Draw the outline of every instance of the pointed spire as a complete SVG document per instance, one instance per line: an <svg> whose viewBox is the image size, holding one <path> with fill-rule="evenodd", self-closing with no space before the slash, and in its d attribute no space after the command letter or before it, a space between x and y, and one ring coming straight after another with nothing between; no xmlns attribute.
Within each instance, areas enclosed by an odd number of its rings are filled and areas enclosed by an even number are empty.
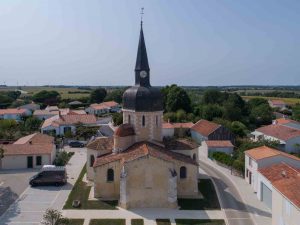
<svg viewBox="0 0 300 225"><path fill-rule="evenodd" d="M136 62L135 71L141 71L143 70L148 72L150 69L149 67L147 53L146 48L143 31L143 11L144 8L142 8L141 15L141 24L140 33L138 49Z"/></svg>

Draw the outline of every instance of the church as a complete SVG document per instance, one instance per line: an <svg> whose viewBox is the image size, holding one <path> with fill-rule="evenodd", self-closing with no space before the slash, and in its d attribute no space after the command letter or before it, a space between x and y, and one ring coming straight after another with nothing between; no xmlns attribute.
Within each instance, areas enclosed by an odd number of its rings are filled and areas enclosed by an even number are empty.
<svg viewBox="0 0 300 225"><path fill-rule="evenodd" d="M141 21L140 34L135 69L135 85L126 90L123 96L123 124L116 129L112 138L106 137L100 137L88 144L87 165L87 179L94 181L94 197L103 200L118 200L120 207L125 208L177 208L177 198L188 198L198 196L198 185L197 181L198 169L198 163L191 157L167 149L163 143L162 136L163 110L163 97L159 89L152 87L150 83L150 72L143 30L143 25Z"/></svg>

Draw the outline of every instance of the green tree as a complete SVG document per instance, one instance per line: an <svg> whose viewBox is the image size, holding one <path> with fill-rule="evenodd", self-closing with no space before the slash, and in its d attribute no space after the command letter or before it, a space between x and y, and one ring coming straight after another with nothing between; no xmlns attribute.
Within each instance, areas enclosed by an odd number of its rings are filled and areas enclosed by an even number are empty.
<svg viewBox="0 0 300 225"><path fill-rule="evenodd" d="M26 119L24 123L24 126L25 130L29 132L38 131L42 122L42 121L35 117L30 117L26 118Z"/></svg>
<svg viewBox="0 0 300 225"><path fill-rule="evenodd" d="M58 104L58 103L60 99L60 94L56 91L48 91L44 90L37 93L32 96L33 101L43 104L44 106L47 105L54 105Z"/></svg>
<svg viewBox="0 0 300 225"><path fill-rule="evenodd" d="M121 125L123 122L123 117L122 113L113 113L112 115L112 119L115 126Z"/></svg>
<svg viewBox="0 0 300 225"><path fill-rule="evenodd" d="M0 94L0 108L6 108L10 105L11 105L14 100L14 99L4 94Z"/></svg>
<svg viewBox="0 0 300 225"><path fill-rule="evenodd" d="M18 124L15 120L11 119L7 119L3 120L0 120L0 131L3 137L1 138L14 139L15 139L15 135L17 130L19 130L18 125Z"/></svg>
<svg viewBox="0 0 300 225"><path fill-rule="evenodd" d="M216 89L209 89L205 91L203 95L203 104L221 104L227 96L227 93L223 93Z"/></svg>
<svg viewBox="0 0 300 225"><path fill-rule="evenodd" d="M236 135L240 137L245 137L247 134L247 127L242 123L238 121L233 121L230 126L230 130Z"/></svg>
<svg viewBox="0 0 300 225"><path fill-rule="evenodd" d="M175 122L177 121L177 117L175 112L168 112L163 115L164 121Z"/></svg>
<svg viewBox="0 0 300 225"><path fill-rule="evenodd" d="M19 91L9 91L8 93L7 91L7 96L8 96L13 99L15 100L19 98L21 94L21 92Z"/></svg>
<svg viewBox="0 0 300 225"><path fill-rule="evenodd" d="M172 85L167 92L166 101L166 110L169 112L175 112L180 109L184 110L186 112L191 112L191 101L186 91L182 88L175 85Z"/></svg>
<svg viewBox="0 0 300 225"><path fill-rule="evenodd" d="M221 106L214 104L215 105L209 104L208 105L204 105L203 109L202 116L204 119L212 121L215 118L222 117L223 115L223 108Z"/></svg>
<svg viewBox="0 0 300 225"><path fill-rule="evenodd" d="M300 121L300 104L299 103L295 105L292 107L292 119L299 121Z"/></svg>
<svg viewBox="0 0 300 225"><path fill-rule="evenodd" d="M186 113L184 110L180 109L181 110L177 110L176 115L176 121L178 122L182 122L186 121L187 114Z"/></svg>
<svg viewBox="0 0 300 225"><path fill-rule="evenodd" d="M90 103L99 103L103 102L103 101L105 98L107 94L106 89L102 88L98 88L94 90L93 90L90 95Z"/></svg>
<svg viewBox="0 0 300 225"><path fill-rule="evenodd" d="M122 97L124 92L123 88L122 90L118 89L114 90L108 93L106 97L105 96L105 101L114 101L118 103L122 103Z"/></svg>
<svg viewBox="0 0 300 225"><path fill-rule="evenodd" d="M261 104L251 109L250 115L250 119L255 122L255 123L257 126L269 124L272 122L273 116L273 112L271 108L268 104Z"/></svg>
<svg viewBox="0 0 300 225"><path fill-rule="evenodd" d="M70 221L69 220L69 219L63 217L61 213L57 210L51 209L47 209L44 215L43 214L43 219L42 224L45 225L68 225Z"/></svg>
<svg viewBox="0 0 300 225"><path fill-rule="evenodd" d="M98 130L99 130L99 127L89 127L82 125L84 124L78 123L76 126L76 137L79 138L84 138L86 140L91 138L91 137L96 135Z"/></svg>

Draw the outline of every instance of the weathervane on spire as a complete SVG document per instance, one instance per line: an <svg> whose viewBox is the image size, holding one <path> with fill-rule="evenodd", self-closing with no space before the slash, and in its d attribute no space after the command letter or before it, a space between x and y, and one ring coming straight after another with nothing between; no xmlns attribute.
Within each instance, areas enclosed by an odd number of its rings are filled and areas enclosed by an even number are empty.
<svg viewBox="0 0 300 225"><path fill-rule="evenodd" d="M143 23L143 17L144 11L144 7L141 8L141 14L140 12L141 16L141 26Z"/></svg>

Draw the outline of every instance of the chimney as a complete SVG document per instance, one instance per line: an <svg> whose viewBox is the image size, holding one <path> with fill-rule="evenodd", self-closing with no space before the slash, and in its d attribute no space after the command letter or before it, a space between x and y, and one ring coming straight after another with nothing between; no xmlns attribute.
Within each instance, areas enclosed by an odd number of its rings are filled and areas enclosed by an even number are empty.
<svg viewBox="0 0 300 225"><path fill-rule="evenodd" d="M281 173L282 177L287 177L286 171L284 169Z"/></svg>

